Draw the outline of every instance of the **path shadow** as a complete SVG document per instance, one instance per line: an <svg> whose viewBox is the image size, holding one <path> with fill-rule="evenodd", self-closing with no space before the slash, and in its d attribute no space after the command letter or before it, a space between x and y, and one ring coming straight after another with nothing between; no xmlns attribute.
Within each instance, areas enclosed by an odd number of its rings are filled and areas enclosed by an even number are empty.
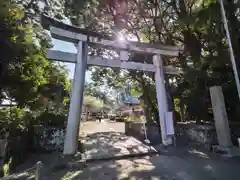
<svg viewBox="0 0 240 180"><path fill-rule="evenodd" d="M24 166L22 169L27 168L29 164L33 164L38 161L42 161L44 166L42 172L42 180L58 180L62 179L69 180L71 179L76 180L132 180L201 180L240 180L240 160L235 158L236 159L222 160L221 158L213 156L211 153L192 147L172 147L164 149L160 148L160 152L158 155L154 154L130 158L123 157L113 160L109 160L88 161L77 166L58 166L58 168L53 168L53 165L66 164L70 162L78 162L81 160L81 156L77 156L70 158L62 158L61 153L57 153L41 155L35 155L28 165ZM84 149L86 153L85 157L97 157L100 153L109 155L110 150L114 154L119 154L126 153L132 154L136 152L142 152L137 140L132 139L121 132L99 132L90 134L84 137L85 144Z"/></svg>
<svg viewBox="0 0 240 180"><path fill-rule="evenodd" d="M124 156L129 155L133 155L153 152L153 148L143 144L143 143L133 137L126 136L124 133L116 132L102 132L100 133L96 133L90 134L83 138L82 139L83 144L84 148L84 153L83 157L86 159L102 159L106 158Z"/></svg>
<svg viewBox="0 0 240 180"><path fill-rule="evenodd" d="M42 161L44 165L42 173L42 180L58 180L62 179L85 180L128 180L126 179L133 180L203 180L201 179L210 180L239 180L240 174L239 167L240 169L240 161L238 158L223 160L221 158L212 156L212 154L193 148L186 147L182 148L176 148L172 147L158 155L144 156L133 158L103 161L98 161L86 163L80 166L68 167L52 168L52 164L62 163L63 160L67 162L74 160L72 159L61 159L61 154L57 153L40 155L35 155L35 162L32 160L33 165L37 161ZM106 137L104 136L112 137L109 133L101 135L99 137ZM112 141L115 142L119 139L113 137ZM79 161L80 157L75 157L75 161ZM108 140L108 147L111 148ZM125 136L121 138L125 141ZM90 137L96 137L96 135Z"/></svg>
<svg viewBox="0 0 240 180"><path fill-rule="evenodd" d="M87 163L85 167L76 169L66 169L56 172L51 176L47 177L52 180L59 179L88 180L88 179L95 180L103 180L107 179L114 180L125 180L129 179L136 180L203 180L201 179L210 180L239 180L240 175L239 170L240 164L240 160L232 159L225 161L215 158L204 158L197 155L191 154L187 152L181 152L183 153L168 155L167 153L165 154L126 159L114 160L97 162L91 163ZM180 151L184 151L187 149L180 149Z"/></svg>

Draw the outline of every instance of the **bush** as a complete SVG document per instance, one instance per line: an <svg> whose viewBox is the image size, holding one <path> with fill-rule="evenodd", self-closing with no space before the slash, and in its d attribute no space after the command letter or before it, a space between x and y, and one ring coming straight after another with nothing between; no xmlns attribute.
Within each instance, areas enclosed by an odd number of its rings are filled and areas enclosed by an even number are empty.
<svg viewBox="0 0 240 180"><path fill-rule="evenodd" d="M31 148L32 143L30 142L32 141L31 137L33 137L33 131L31 131L31 125L34 124L35 120L33 116L33 113L26 111L28 110L18 108L16 107L10 107L12 108L1 109L0 112L0 130L2 140L7 132L9 134L7 140L8 144L7 145L6 153L4 158L4 162L7 163L11 158L11 164L9 168L11 172L16 166L24 161L27 154Z"/></svg>
<svg viewBox="0 0 240 180"><path fill-rule="evenodd" d="M14 170L18 165L23 163L27 156L34 148L34 138L36 135L34 129L34 125L42 125L45 127L53 126L56 127L64 127L66 123L66 116L61 114L57 115L51 112L43 112L37 116L35 112L29 111L15 107L11 107L13 108L0 109L0 138L4 138L5 133L8 132L9 136L8 137L8 143L5 157L4 162L7 163L11 160L11 164L8 164L9 170L10 172Z"/></svg>
<svg viewBox="0 0 240 180"><path fill-rule="evenodd" d="M63 127L65 126L67 121L67 117L65 115L59 114L53 114L55 113L44 111L46 112L41 113L36 119L37 123L42 125L46 127L47 126L58 126Z"/></svg>
<svg viewBox="0 0 240 180"><path fill-rule="evenodd" d="M22 119L25 113L21 109L15 108L5 108L7 109L2 109L0 112L0 120L1 134L3 133L17 130L17 129L21 131L22 130L24 130L24 128L23 124Z"/></svg>

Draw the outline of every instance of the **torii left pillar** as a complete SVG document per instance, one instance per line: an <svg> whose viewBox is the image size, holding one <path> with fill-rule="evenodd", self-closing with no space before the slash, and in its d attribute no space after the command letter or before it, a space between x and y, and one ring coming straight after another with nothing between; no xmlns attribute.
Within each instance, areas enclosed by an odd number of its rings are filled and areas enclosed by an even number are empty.
<svg viewBox="0 0 240 180"><path fill-rule="evenodd" d="M77 56L77 60L75 65L75 69L73 82L72 87L72 93L70 101L70 106L69 110L67 126L64 144L64 149L63 154L66 155L72 155L76 153L77 151L79 128L81 116L82 109L83 97L85 78L85 74L87 66L88 47L86 42L79 41L78 45Z"/></svg>

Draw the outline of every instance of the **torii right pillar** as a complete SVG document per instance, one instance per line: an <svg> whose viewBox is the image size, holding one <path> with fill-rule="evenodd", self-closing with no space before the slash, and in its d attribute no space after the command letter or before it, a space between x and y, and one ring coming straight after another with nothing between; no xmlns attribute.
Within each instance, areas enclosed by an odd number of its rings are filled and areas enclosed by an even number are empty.
<svg viewBox="0 0 240 180"><path fill-rule="evenodd" d="M164 80L164 76L163 63L160 55L154 55L153 58L153 63L156 67L155 78L157 99L158 105L159 117L161 133L162 141L163 145L171 145L173 142L172 137L168 136L167 131L166 115L168 111L167 98L166 90ZM174 122L169 122L172 123ZM172 125L173 127L173 124Z"/></svg>

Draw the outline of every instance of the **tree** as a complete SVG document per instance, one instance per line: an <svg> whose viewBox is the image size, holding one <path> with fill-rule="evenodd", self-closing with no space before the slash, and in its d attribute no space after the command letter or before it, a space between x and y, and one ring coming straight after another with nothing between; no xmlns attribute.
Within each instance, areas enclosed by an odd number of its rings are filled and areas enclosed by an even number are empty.
<svg viewBox="0 0 240 180"><path fill-rule="evenodd" d="M103 106L103 102L100 100L94 97L90 96L84 96L84 100L83 105L86 109L87 107L87 110L93 112L97 112L101 110Z"/></svg>
<svg viewBox="0 0 240 180"><path fill-rule="evenodd" d="M85 85L84 94L88 96L89 95L101 100L105 104L109 106L114 106L114 105L116 102L116 89L113 88L115 87L111 87L104 83L97 83L93 82L95 83L86 83Z"/></svg>
<svg viewBox="0 0 240 180"><path fill-rule="evenodd" d="M39 109L40 107L46 108L46 104L42 103L43 97L45 97L60 104L64 99L64 97L68 97L69 85L67 81L67 73L65 69L49 61L46 56L47 55L47 51L51 46L50 38L40 25L31 21L26 21L26 17L31 18L26 12L25 14L24 4L21 6L8 0L1 1L1 10L0 17L1 33L0 37L1 43L0 47L5 53L0 53L0 76L1 86L0 84L1 99L6 98L2 95L5 94L16 102L19 107L27 107L31 109Z"/></svg>
<svg viewBox="0 0 240 180"><path fill-rule="evenodd" d="M1 6L1 17L0 23L3 30L1 34L1 40L2 42L1 47L5 53L1 53L1 77L0 75L1 83L1 92L5 92L16 101L21 105L25 104L28 100L33 101L35 97L37 90L37 85L38 85L44 82L43 74L44 69L47 65L47 61L44 57L44 48L50 47L48 43L40 40L39 47L34 41L34 28L38 28L30 24L24 23L24 9L15 4L10 4L10 1L4 0ZM28 94L19 92L23 89L23 92L28 92Z"/></svg>
<svg viewBox="0 0 240 180"><path fill-rule="evenodd" d="M222 85L225 94L228 113L231 119L236 119L237 113L239 106L232 73L230 61L228 56L226 39L224 34L219 5L217 1L207 0L200 0L196 1L188 0L179 1L173 0L147 0L149 1L142 0L138 1L128 1L127 7L128 11L125 10L125 17L119 17L125 20L124 26L119 28L126 34L134 35L140 41L158 44L177 45L184 45L184 51L178 58L164 57L164 64L182 68L185 72L183 76L179 77L166 76L166 86L168 90L169 105L169 109L173 108L173 98L179 99L179 106L181 103L181 112L187 116L181 119L193 119L199 121L212 119L211 114L212 113L209 95L209 87L213 85ZM114 35L119 27L115 20L116 16L114 14L116 8L107 1L103 6L99 5L99 1L87 0L80 3L74 1L66 3L65 13L70 19L73 24L103 33ZM95 83L106 83L111 87L115 87L120 88L124 83L123 79L132 79L136 82L137 86L144 95L144 101L149 107L150 114L155 114L155 120L157 113L152 113L157 111L156 98L154 93L154 79L152 73L145 73L129 71L120 77L119 71L107 69L94 68L93 77ZM239 8L236 2L232 1L225 1L225 6L230 27L231 36L234 37L233 43L238 66L239 46ZM130 58L133 58L150 63L152 57L141 54L132 53ZM111 56L112 52L101 49L96 49L94 53Z"/></svg>
<svg viewBox="0 0 240 180"><path fill-rule="evenodd" d="M83 107L86 114L86 118L84 119L88 120L88 114L89 112L94 113L103 111L105 112L110 110L111 109L109 105L103 104L105 103L101 100L96 98L97 97L89 96L84 96Z"/></svg>

